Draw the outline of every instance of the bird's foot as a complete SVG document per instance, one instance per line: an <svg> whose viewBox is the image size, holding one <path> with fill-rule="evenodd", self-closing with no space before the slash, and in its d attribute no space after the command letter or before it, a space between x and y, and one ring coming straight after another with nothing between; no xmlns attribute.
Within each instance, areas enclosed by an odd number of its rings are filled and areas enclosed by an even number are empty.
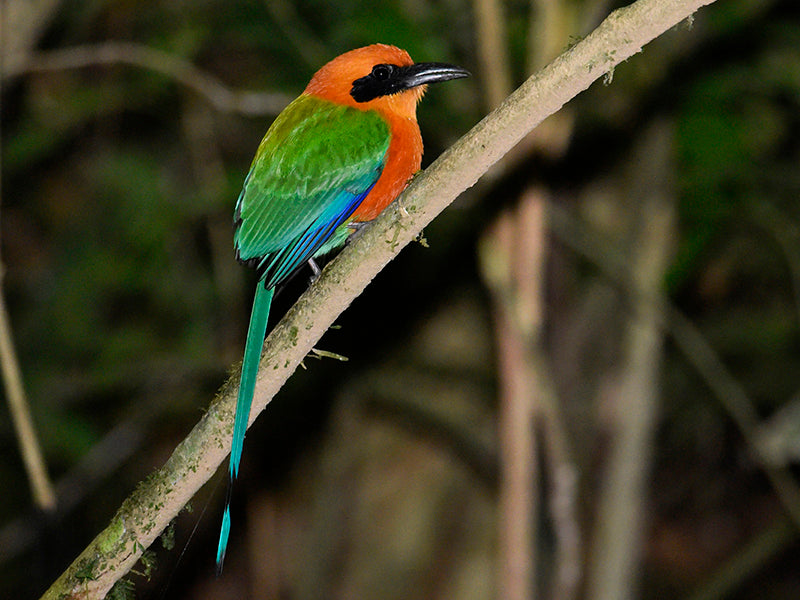
<svg viewBox="0 0 800 600"><path fill-rule="evenodd" d="M350 244L362 234L363 228L370 222L354 222L356 221L349 223L348 222L347 227L352 230L352 233L348 236L346 240L346 244Z"/></svg>

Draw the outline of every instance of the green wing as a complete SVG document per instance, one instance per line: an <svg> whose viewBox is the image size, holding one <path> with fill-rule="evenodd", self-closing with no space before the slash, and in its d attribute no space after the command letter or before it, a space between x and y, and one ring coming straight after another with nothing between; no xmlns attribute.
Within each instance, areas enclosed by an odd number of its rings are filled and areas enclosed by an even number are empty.
<svg viewBox="0 0 800 600"><path fill-rule="evenodd" d="M378 179L383 169L390 140L389 125L378 114L338 105L312 96L302 95L288 106L277 118L261 143L237 203L235 215L235 243L238 259L261 270L267 288L276 285L307 260L354 211Z"/></svg>

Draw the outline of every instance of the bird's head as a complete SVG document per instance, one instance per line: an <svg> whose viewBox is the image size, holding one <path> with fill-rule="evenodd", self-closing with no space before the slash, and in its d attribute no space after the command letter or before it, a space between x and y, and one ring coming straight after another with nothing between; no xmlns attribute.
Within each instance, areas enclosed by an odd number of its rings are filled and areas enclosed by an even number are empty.
<svg viewBox="0 0 800 600"><path fill-rule="evenodd" d="M470 76L469 72L462 68L443 63L414 63L406 51L390 45L374 44L342 54L325 65L314 75L304 92L338 103L365 110L377 110L383 113L405 118L414 118L417 104L425 92L427 84Z"/></svg>

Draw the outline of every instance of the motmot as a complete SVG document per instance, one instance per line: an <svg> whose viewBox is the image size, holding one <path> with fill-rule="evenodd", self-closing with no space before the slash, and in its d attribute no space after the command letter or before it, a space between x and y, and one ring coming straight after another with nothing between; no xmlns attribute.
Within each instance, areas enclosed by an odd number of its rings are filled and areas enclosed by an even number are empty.
<svg viewBox="0 0 800 600"><path fill-rule="evenodd" d="M423 144L415 110L428 84L470 76L468 70L445 63L414 63L407 52L391 45L375 44L344 53L318 69L301 95L278 115L260 143L234 208L234 241L236 260L257 270L258 280L245 344L230 453L228 490L217 551L217 571L221 573L230 531L230 493L238 473L264 339L274 290L308 261L315 268L312 260L342 246L358 226L375 218L398 196L421 166Z"/></svg>

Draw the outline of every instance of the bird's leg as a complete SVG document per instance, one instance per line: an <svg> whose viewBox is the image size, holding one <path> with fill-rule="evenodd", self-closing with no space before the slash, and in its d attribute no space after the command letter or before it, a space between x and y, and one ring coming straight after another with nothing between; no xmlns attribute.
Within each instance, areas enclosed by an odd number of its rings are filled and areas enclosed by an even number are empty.
<svg viewBox="0 0 800 600"><path fill-rule="evenodd" d="M321 275L321 270L319 266L318 266L313 258L309 258L307 262L312 271L312 275L310 283L314 283Z"/></svg>

